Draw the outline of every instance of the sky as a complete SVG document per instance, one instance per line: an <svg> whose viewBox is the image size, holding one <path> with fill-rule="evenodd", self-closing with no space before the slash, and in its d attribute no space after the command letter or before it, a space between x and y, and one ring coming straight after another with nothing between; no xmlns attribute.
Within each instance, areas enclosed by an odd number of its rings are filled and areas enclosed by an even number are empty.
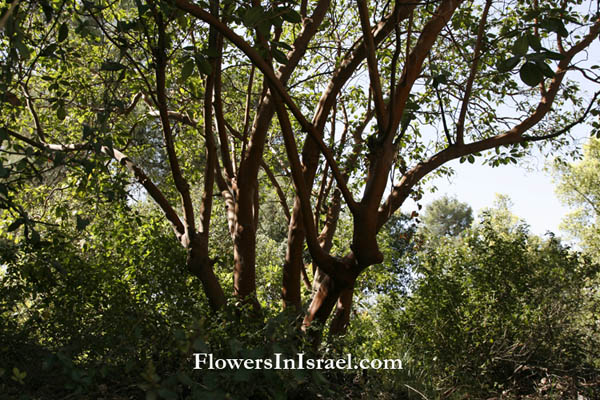
<svg viewBox="0 0 600 400"><path fill-rule="evenodd" d="M548 230L560 236L559 226L562 218L571 210L560 202L555 193L556 186L550 173L543 170L546 161L540 158L534 161L534 166L528 168L516 165L506 165L494 168L479 163L471 164L467 162L460 164L457 159L449 163L455 171L454 176L435 178L425 189L425 193L420 203L425 206L444 195L448 195L468 204L472 207L476 215L483 209L492 206L497 193L510 196L513 204L512 212L529 223L532 234L544 235ZM401 210L408 212L415 210L415 203L407 201ZM438 190L432 193L430 189L433 184Z"/></svg>
<svg viewBox="0 0 600 400"><path fill-rule="evenodd" d="M493 206L496 194L509 195L513 204L512 212L529 223L532 234L544 235L548 230L562 237L567 235L559 229L560 222L566 214L573 210L561 203L555 192L556 185L550 172L543 169L551 164L540 155L536 157L528 157L528 167L517 165L504 165L494 168L483 164L478 159L474 165L467 162L460 164L457 159L446 164L454 169L455 173L452 177L438 178L425 187L425 193L420 203L424 206L446 194L470 205L477 216L482 209ZM575 140L577 147L582 148L589 138L589 128L584 125L577 125L570 133ZM586 61L598 59L590 56L600 54L600 44L595 40L589 51L579 57ZM577 75L572 75L568 78L579 83L589 99L590 92L589 83ZM414 202L407 200L401 210L409 213L417 209ZM437 186L437 191L433 193L427 189L433 185Z"/></svg>

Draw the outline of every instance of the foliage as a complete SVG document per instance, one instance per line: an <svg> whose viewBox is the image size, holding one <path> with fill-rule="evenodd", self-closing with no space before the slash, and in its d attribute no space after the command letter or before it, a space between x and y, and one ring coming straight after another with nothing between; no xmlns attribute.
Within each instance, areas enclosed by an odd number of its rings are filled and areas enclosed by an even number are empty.
<svg viewBox="0 0 600 400"><path fill-rule="evenodd" d="M126 206L96 215L84 231L51 229L53 241L43 241L34 245L12 236L6 237L2 244L0 263L3 267L0 284L0 346L4 367L8 368L0 383L3 393L16 399L18 393L31 394L35 398L58 398L67 394L85 398L97 396L128 396L171 399L176 398L206 399L229 398L302 398L316 392L327 394L326 380L319 371L274 370L194 371L192 352L212 352L216 357L239 358L271 358L276 352L290 357L301 351L312 351L297 336L296 314L275 311L276 300L264 295L271 306L265 323L250 310L242 311L232 303L219 313L208 318L208 306L197 283L184 274L185 256L160 218L145 210L133 210ZM267 286L271 286L278 278L268 276Z"/></svg>
<svg viewBox="0 0 600 400"><path fill-rule="evenodd" d="M3 2L1 6L3 52L1 56L0 201L10 231L19 231L33 243L41 241L40 226L52 223L50 213L32 214L20 192L44 198L56 184L68 183L90 202L127 197L152 199L170 224L180 245L185 249L188 273L199 278L214 309L225 303L224 290L231 288L241 298L255 298L261 277L256 257L260 236L260 213L268 197L258 193L276 193L281 208L276 219L288 232L284 265L294 264L292 278L282 283L284 293L299 293L300 273L294 262L305 241L312 261L338 280L354 281L371 266L381 264L380 229L409 196L419 197L421 183L431 175L448 173L445 163L455 158L473 163L480 156L493 166L511 163L528 154L534 142L550 141L557 149L568 143L568 129L596 117L596 95L588 103L565 73L574 63L592 83L596 66L580 58L600 31L600 23L585 5L544 0L534 4L515 2L498 7L492 1L474 5L452 0L429 3L385 3L360 1L358 9L347 2L318 1L314 4L281 1L258 3L223 1L192 3L185 0L100 2L44 1ZM318 245L320 229L340 216L332 211L336 189L342 192L337 198L352 220L351 239L346 247L325 251ZM233 284L222 271L212 266L233 263ZM87 217L79 213L74 224L84 230ZM299 295L287 301L301 308ZM387 193L388 178L398 183ZM349 265L338 264L341 256Z"/></svg>
<svg viewBox="0 0 600 400"><path fill-rule="evenodd" d="M242 397L333 396L339 387L321 382L322 377L282 373L179 375L188 368L182 360L196 344L226 355L267 354L279 346L290 352L309 347L324 355L336 347L319 347L321 335L311 327L323 328L337 306L329 333L342 334L349 324L354 296L358 316L374 304L418 304L438 294L446 296L445 317L431 307L419 317L425 338L437 331L428 324L458 313L481 313L451 301L464 282L451 276L463 274L451 255L474 262L466 248L487 262L484 281L503 277L495 261L537 262L533 254L555 253L566 266L575 264L557 244L536 247L513 227L496 236L507 241L496 253L483 253L474 235L459 239L463 245L448 253L453 239L443 238L420 259L413 218L394 214L408 198L420 199L423 183L432 176L449 173L446 163L454 159L473 164L478 157L493 166L516 163L539 143L541 151L569 150L571 127L598 120L597 94L584 93L570 77L580 75L597 88L596 65L585 56L600 33L597 5L592 2L439 0L434 2L329 1L135 0L14 0L0 1L0 240L2 352L11 364L0 372L11 395L28 386L42 395L103 396L108 390L126 395L171 398L233 395ZM360 321L354 347L382 355L399 337L365 319ZM303 289L301 274L308 269L315 290ZM491 381L501 376L494 363L482 371ZM473 372L472 361L456 353L457 365ZM406 290L415 271L425 276L427 268L433 273ZM496 332L503 309L489 307ZM329 377L344 383L361 376L340 373ZM449 343L455 351L470 344L459 336ZM517 325L515 335L527 338L529 326ZM536 296L507 303L513 309ZM547 257L561 279L560 264ZM486 300L483 293L474 293L474 302ZM427 280L444 290L427 290ZM442 333L454 320L435 327ZM446 283L447 265L455 266ZM577 285L568 293L578 296Z"/></svg>
<svg viewBox="0 0 600 400"><path fill-rule="evenodd" d="M411 297L383 297L373 314L381 332L377 337L386 353L404 354L412 379L404 381L443 397L460 398L466 395L482 398L499 395L509 399L527 395L535 395L545 398L577 398L578 392L592 397L598 390L599 349L597 276L600 268L587 258L568 249L553 236L543 239L530 235L523 223L508 227L493 223L493 217L487 214L478 225L466 230L461 237L436 239L437 246L426 246L417 257L416 271L419 275L411 287Z"/></svg>
<svg viewBox="0 0 600 400"><path fill-rule="evenodd" d="M600 261L598 257L600 253L600 214L599 210L600 198L600 140L592 138L584 149L583 159L576 163L567 164L556 162L555 171L559 181L557 192L566 204L577 209L568 215L563 223L562 227L578 240L582 247L596 262Z"/></svg>
<svg viewBox="0 0 600 400"><path fill-rule="evenodd" d="M472 209L468 204L461 202L455 198L445 196L434 201L427 206L422 219L424 224L424 228L434 236L456 236L465 229L469 227L473 220Z"/></svg>

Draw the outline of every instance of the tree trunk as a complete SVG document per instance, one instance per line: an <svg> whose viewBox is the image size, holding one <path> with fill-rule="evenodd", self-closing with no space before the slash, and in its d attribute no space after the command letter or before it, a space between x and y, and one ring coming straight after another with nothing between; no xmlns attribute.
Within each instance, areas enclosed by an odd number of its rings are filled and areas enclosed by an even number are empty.
<svg viewBox="0 0 600 400"><path fill-rule="evenodd" d="M211 308L216 311L226 303L226 298L223 290L213 270L213 263L203 250L200 249L198 244L192 242L189 246L187 252L187 258L186 262L188 271L200 279L205 293L209 301Z"/></svg>
<svg viewBox="0 0 600 400"><path fill-rule="evenodd" d="M336 311L330 325L330 335L340 335L346 333L349 324L350 316L352 305L354 286L345 289L340 293L336 307Z"/></svg>
<svg viewBox="0 0 600 400"><path fill-rule="evenodd" d="M234 233L234 295L239 298L245 301L249 301L255 306L259 306L256 297L256 285L255 270L256 248L253 199L254 200L253 185L244 185L246 190L239 190L236 205L236 221Z"/></svg>
<svg viewBox="0 0 600 400"><path fill-rule="evenodd" d="M300 294L302 263L302 253L304 246L305 234L301 210L300 198L295 195L294 205L288 230L288 239L287 244L286 257L283 268L283 273L282 292L284 304L293 304L299 311L301 308L301 298ZM304 179L307 187L310 188L314 181L319 158L318 148L315 142L307 138L307 143L311 143L310 145L304 144L310 150L303 152L303 169Z"/></svg>
<svg viewBox="0 0 600 400"><path fill-rule="evenodd" d="M349 314L349 305L348 296L351 304L351 299L355 282L358 275L354 257L351 254L343 259L340 259L336 269L336 276L333 277L319 270L321 283L315 293L304 320L303 324L306 328L315 321L321 324L325 324L334 306L338 301L339 296L344 294L344 299L341 306L347 308Z"/></svg>
<svg viewBox="0 0 600 400"><path fill-rule="evenodd" d="M322 328L326 322L333 308L337 301L342 290L341 284L335 282L329 275L323 274L321 282L316 292L313 296L312 301L303 322L303 329L306 330L317 321L318 325L311 333L313 345L317 346L321 341L321 336Z"/></svg>
<svg viewBox="0 0 600 400"><path fill-rule="evenodd" d="M282 296L284 307L293 306L297 311L301 311L301 286L300 279L303 266L303 258L302 254L304 242L304 230L301 216L299 199L295 199L293 211L290 221L290 226L288 230L288 245L286 251L285 261L283 267Z"/></svg>

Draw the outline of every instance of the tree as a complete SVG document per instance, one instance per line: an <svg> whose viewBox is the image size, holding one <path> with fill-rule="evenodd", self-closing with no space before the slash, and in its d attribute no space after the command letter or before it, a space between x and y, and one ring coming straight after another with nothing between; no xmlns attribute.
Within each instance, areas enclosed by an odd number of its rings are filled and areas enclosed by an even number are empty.
<svg viewBox="0 0 600 400"><path fill-rule="evenodd" d="M411 285L411 295L401 298L390 296L381 300L372 315L380 331L376 343L383 340L386 353L376 355L383 358L404 350L413 370L418 390L432 391L430 398L442 393L487 398L501 394L509 398L517 398L537 392L542 399L551 392L563 398L576 397L578 392L593 397L598 388L587 387L588 374L597 375L598 342L600 337L596 331L598 299L593 289L597 284L598 266L580 253L573 251L552 236L541 238L530 234L525 223L504 218L506 210L493 208L483 215L482 220L451 240L442 237L435 246L427 246L411 260L415 267L415 278Z"/></svg>
<svg viewBox="0 0 600 400"><path fill-rule="evenodd" d="M567 205L577 208L572 212L564 220L562 226L576 238L579 239L581 245L587 253L597 261L600 261L600 183L600 140L592 138L584 149L583 159L576 163L567 164L556 162L555 171L559 180L557 192Z"/></svg>
<svg viewBox="0 0 600 400"><path fill-rule="evenodd" d="M455 198L445 197L435 200L427 206L423 217L424 229L430 232L435 236L456 236L465 229L469 227L473 220L472 209L468 204L461 202Z"/></svg>
<svg viewBox="0 0 600 400"><path fill-rule="evenodd" d="M215 264L224 262L211 252L211 237L217 223L226 221L233 257L233 293L259 310L256 294L256 239L261 207L260 190L265 186L274 187L289 225L281 291L284 302L301 311L301 275L306 274L302 253L306 243L319 283L304 319L305 327L316 321L324 323L336 307L331 332L341 332L347 326L356 278L384 259L377 240L378 232L409 196L418 197L420 184L428 175L445 172L444 165L453 158L471 162L482 156L492 165L507 164L528 153L533 141L564 145L570 128L589 119L598 94L583 96L567 75L580 73L596 86L597 76L582 56L600 32L600 21L593 5L540 0L529 3L464 2L459 0L375 2L313 1L234 2L229 0L193 3L187 0L98 2L40 0L5 3L2 7L2 98L0 193L9 231L21 229L28 241L43 244L44 225L70 220L63 207L49 202L50 212L28 214L25 197L36 192L52 196L60 182L72 186L91 203L143 191L137 200L152 199L171 226L177 240L187 253L187 272L198 278L213 309L219 309L227 301L222 281L215 273ZM352 220L352 238L345 251L334 255L331 251L341 210L348 211ZM282 187L291 182L295 190L292 207ZM73 223L84 230L88 217L78 213Z"/></svg>

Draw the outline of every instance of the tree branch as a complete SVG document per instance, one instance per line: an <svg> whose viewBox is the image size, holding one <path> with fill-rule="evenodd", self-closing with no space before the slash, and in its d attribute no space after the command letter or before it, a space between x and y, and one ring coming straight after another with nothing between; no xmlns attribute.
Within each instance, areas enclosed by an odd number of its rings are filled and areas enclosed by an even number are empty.
<svg viewBox="0 0 600 400"><path fill-rule="evenodd" d="M450 133L448 127L444 108L443 104L443 100L440 93L439 86L435 86L434 90L435 90L436 94L440 107L440 112L441 114L443 127L446 138L449 145L452 145L452 141Z"/></svg>
<svg viewBox="0 0 600 400"><path fill-rule="evenodd" d="M291 216L289 210L289 209L285 195L275 176L267 164L261 159L261 166L265 172L271 183L274 186L284 213L289 224Z"/></svg>
<svg viewBox="0 0 600 400"><path fill-rule="evenodd" d="M489 10L492 2L491 0L487 0L481 18L478 28L478 32L475 46L474 53L469 75L465 89L458 121L456 125L456 143L460 145L464 144L464 129L465 119L472 90L475 77L477 73L478 66L481 50L483 43L483 38L485 31L485 27Z"/></svg>
<svg viewBox="0 0 600 400"><path fill-rule="evenodd" d="M195 233L194 211L189 188L189 185L183 176L177 157L174 146L167 104L166 91L166 80L165 76L166 72L166 40L165 25L160 11L155 11L155 17L158 27L158 47L156 51L156 80L157 104L163 129L163 135L167 152L170 167L176 188L180 194L182 201L182 206L184 213L184 223L186 235L190 241Z"/></svg>
<svg viewBox="0 0 600 400"><path fill-rule="evenodd" d="M379 209L378 216L378 230L382 227L389 218L402 204L409 195L413 187L426 175L448 161L467 155L487 150L499 146L504 146L533 139L522 134L534 126L549 112L567 70L574 56L585 49L600 34L600 19L597 19L588 32L580 41L564 53L565 57L559 62L555 74L545 94L532 114L511 129L501 134L476 142L460 146L456 145L446 148L425 161L418 164L404 175L398 186L394 188L384 203Z"/></svg>
<svg viewBox="0 0 600 400"><path fill-rule="evenodd" d="M213 132L212 103L213 95L216 91L215 84L217 77L219 67L217 58L210 58L211 72L207 77L205 82L204 101L203 109L204 117L204 133L207 157L204 177L203 192L200 211L202 240L204 249L208 250L208 238L212 209L212 201L217 163L217 152ZM217 34L213 27L209 32L209 47L215 48ZM215 2L212 2L213 8Z"/></svg>
<svg viewBox="0 0 600 400"><path fill-rule="evenodd" d="M375 110L380 131L385 131L387 128L387 122L385 118L386 112L386 107L383 98L381 83L376 56L376 48L369 21L369 12L365 0L357 0L360 20L367 57L368 71L370 79L371 87L373 91Z"/></svg>
<svg viewBox="0 0 600 400"><path fill-rule="evenodd" d="M46 142L46 140L43 128L40 122L39 117L36 111L34 106L33 101L29 92L26 84L22 84L22 88L26 99L26 103L29 110L33 118L37 134L41 142Z"/></svg>
<svg viewBox="0 0 600 400"><path fill-rule="evenodd" d="M185 231L184 227L179 217L161 191L150 179L141 168L136 165L132 160L119 150L105 146L101 146L101 151L114 159L129 170L140 184L144 187L152 199L157 203L172 226L177 238L181 242ZM9 129L5 127L5 131L11 136L43 151L58 151L67 152L87 150L94 150L90 144L75 144L63 145L38 142Z"/></svg>
<svg viewBox="0 0 600 400"><path fill-rule="evenodd" d="M233 165L228 144L228 139L225 126L225 120L223 111L222 96L221 64L222 46L222 37L220 34L217 40L218 56L215 60L215 67L214 72L215 76L214 83L214 96L213 100L214 104L215 115L217 123L217 129L219 137L221 156L225 171L229 179L234 178L234 172Z"/></svg>
<svg viewBox="0 0 600 400"><path fill-rule="evenodd" d="M317 264L328 274L334 274L331 261L331 256L324 251L318 242L316 230L313 219L310 200L310 196L302 173L302 169L292 128L290 121L282 101L275 97L275 104L282 131L285 146L292 172L293 181L296 188L296 192L300 201L302 218L303 223L306 234L306 239L309 249L311 255Z"/></svg>
<svg viewBox="0 0 600 400"><path fill-rule="evenodd" d="M432 17L424 26L415 46L407 57L404 69L394 94L394 110L390 110L394 117L389 129L390 133L384 139L384 146L391 146L394 136L391 132L395 131L400 122L409 96L413 86L421 71L423 63L440 32L449 20L458 6L464 0L442 0Z"/></svg>
<svg viewBox="0 0 600 400"><path fill-rule="evenodd" d="M247 90L245 107L244 118L242 133L242 145L241 158L244 158L247 142L247 138L248 132L250 125L250 117L249 119L250 111L250 107L255 69L256 68L254 64L252 64L251 67Z"/></svg>
<svg viewBox="0 0 600 400"><path fill-rule="evenodd" d="M541 136L531 136L523 135L523 140L531 142L546 140L554 138L566 133L570 131L574 127L579 124L583 123L587 117L600 93L600 90L594 94L588 106L579 118L561 129L549 134Z"/></svg>

